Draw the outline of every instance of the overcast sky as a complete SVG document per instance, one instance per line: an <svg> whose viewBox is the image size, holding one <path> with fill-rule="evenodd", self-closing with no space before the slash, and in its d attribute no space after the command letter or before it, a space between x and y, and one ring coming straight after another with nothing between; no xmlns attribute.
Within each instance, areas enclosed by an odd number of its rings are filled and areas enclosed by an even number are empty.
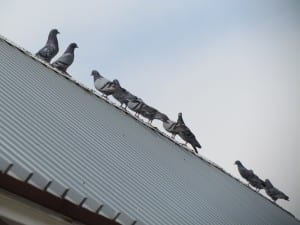
<svg viewBox="0 0 300 225"><path fill-rule="evenodd" d="M50 29L57 28L60 32L59 36L60 54L70 42L76 42L80 48L76 50L75 62L68 71L74 78L92 88L91 70L96 69L109 79L118 78L123 86L152 106L167 114L172 120L176 120L178 112L182 112L184 120L194 133L203 147L200 154L221 166L236 177L240 177L233 163L238 159L244 163L246 167L251 168L263 179L268 178L290 197L290 201L279 200L277 203L300 218L300 62L300 0L254 0L250 1L218 0L110 0L70 1L53 0L48 2L39 0L0 0L0 33L17 44L34 53L44 45ZM160 121L153 123L160 126Z"/></svg>

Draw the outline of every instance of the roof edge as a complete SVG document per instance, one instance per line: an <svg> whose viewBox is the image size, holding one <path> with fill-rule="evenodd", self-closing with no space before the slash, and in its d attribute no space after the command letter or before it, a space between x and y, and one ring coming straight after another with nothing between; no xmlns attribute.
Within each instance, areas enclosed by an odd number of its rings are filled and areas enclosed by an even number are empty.
<svg viewBox="0 0 300 225"><path fill-rule="evenodd" d="M59 198L45 191L43 191L29 184L16 179L6 174L0 173L0 188L29 200L63 215L68 217L72 219L83 223L87 225L97 225L101 224L106 225L121 225L116 222L98 214L92 212L84 208L78 206L64 199Z"/></svg>

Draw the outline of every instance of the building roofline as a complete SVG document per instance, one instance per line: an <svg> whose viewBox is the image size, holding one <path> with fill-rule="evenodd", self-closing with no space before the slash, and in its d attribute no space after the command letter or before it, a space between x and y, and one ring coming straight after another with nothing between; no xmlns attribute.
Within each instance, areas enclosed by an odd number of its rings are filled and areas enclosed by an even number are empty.
<svg viewBox="0 0 300 225"><path fill-rule="evenodd" d="M4 41L9 45L15 48L27 56L40 63L57 74L63 77L81 88L91 94L95 96L99 99L112 106L116 108L121 112L126 114L138 122L142 125L148 128L164 137L174 144L178 146L182 149L196 157L204 162L220 171L224 174L232 178L243 185L270 202L272 204L276 206L290 215L300 222L300 220L297 218L290 212L272 201L261 193L258 192L248 186L242 181L225 170L217 164L205 157L200 154L196 155L193 150L192 150L180 143L175 140L170 138L166 133L160 130L156 127L151 126L142 120L137 118L123 108L110 101L109 99L103 97L96 91L86 86L80 82L74 79L71 75L69 76L65 74L53 67L48 63L38 58L33 54L27 50L6 38L0 34L0 41ZM0 180L1 182L2 176Z"/></svg>
<svg viewBox="0 0 300 225"><path fill-rule="evenodd" d="M98 224L107 225L120 225L115 221L111 220L99 214L92 212L69 201L65 199L57 197L46 191L37 188L27 183L23 182L4 173L0 173L0 188L29 200L63 215L87 225L100 225Z"/></svg>

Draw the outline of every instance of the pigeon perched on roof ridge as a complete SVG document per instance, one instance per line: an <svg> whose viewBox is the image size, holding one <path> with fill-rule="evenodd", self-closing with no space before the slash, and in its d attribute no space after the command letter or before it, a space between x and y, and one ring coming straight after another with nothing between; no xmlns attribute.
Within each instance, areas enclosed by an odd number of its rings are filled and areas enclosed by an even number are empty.
<svg viewBox="0 0 300 225"><path fill-rule="evenodd" d="M265 185L263 180L260 179L253 171L254 170L250 170L245 167L244 166L238 159L234 164L236 164L238 168L238 170L241 176L248 181L248 187L249 185L249 184L254 187L259 191L260 189L264 188Z"/></svg>
<svg viewBox="0 0 300 225"><path fill-rule="evenodd" d="M186 143L184 144L187 145L187 143L191 144L191 145L195 151L195 153L198 153L197 148L201 148L202 147L198 141L197 140L195 136L192 132L185 124L182 117L182 112L178 113L178 117L177 122L178 126L184 131L179 132L178 136L179 135Z"/></svg>
<svg viewBox="0 0 300 225"><path fill-rule="evenodd" d="M176 138L174 137L180 133L178 132L180 132L184 131L185 127L181 126L176 122L173 121L169 119L167 119L163 121L163 125L164 129L172 134L171 137L172 139Z"/></svg>
<svg viewBox="0 0 300 225"><path fill-rule="evenodd" d="M140 113L141 115L149 120L148 123L151 124L154 119L157 119L163 121L167 119L168 117L164 114L160 112L156 109L150 106L145 103L146 104L143 104L140 111L141 111Z"/></svg>
<svg viewBox="0 0 300 225"><path fill-rule="evenodd" d="M256 174L254 174L248 178L248 180L251 186L252 185L255 189L256 187L256 191L258 191L258 192L265 187L265 182L259 178Z"/></svg>
<svg viewBox="0 0 300 225"><path fill-rule="evenodd" d="M51 59L55 57L59 50L59 47L57 38L57 34L59 34L59 31L56 29L52 29L49 33L47 41L44 47L41 48L36 54L37 57L49 63L50 63Z"/></svg>
<svg viewBox="0 0 300 225"><path fill-rule="evenodd" d="M119 81L116 79L115 78L112 82L114 83L115 89L114 93L112 95L116 100L120 102L122 108L124 103L125 106L125 110L126 109L129 101L132 101L138 98L136 96L132 94L120 85Z"/></svg>
<svg viewBox="0 0 300 225"><path fill-rule="evenodd" d="M75 48L79 48L78 47L76 43L71 43L67 48L63 54L63 55L58 58L53 64L52 62L52 66L65 73L66 73L67 68L73 63L74 59L74 52Z"/></svg>
<svg viewBox="0 0 300 225"><path fill-rule="evenodd" d="M245 167L244 166L239 160L236 160L234 164L236 164L238 168L238 170L240 174L243 178L247 180L249 177L253 176L254 173L253 170L250 170Z"/></svg>
<svg viewBox="0 0 300 225"><path fill-rule="evenodd" d="M266 179L264 183L265 183L265 188L264 186L265 191L267 194L267 195L271 197L274 202L275 202L279 199L283 199L289 201L289 197L284 193L275 187L273 185L270 181L269 179Z"/></svg>
<svg viewBox="0 0 300 225"><path fill-rule="evenodd" d="M145 104L141 98L135 98L137 99L130 100L128 103L128 108L132 110L134 113L135 111L135 116L139 117L140 114L143 106Z"/></svg>
<svg viewBox="0 0 300 225"><path fill-rule="evenodd" d="M92 70L91 75L94 79L94 85L97 90L104 94L104 97L106 97L114 93L116 89L115 86L115 84L106 78L101 75L97 70Z"/></svg>

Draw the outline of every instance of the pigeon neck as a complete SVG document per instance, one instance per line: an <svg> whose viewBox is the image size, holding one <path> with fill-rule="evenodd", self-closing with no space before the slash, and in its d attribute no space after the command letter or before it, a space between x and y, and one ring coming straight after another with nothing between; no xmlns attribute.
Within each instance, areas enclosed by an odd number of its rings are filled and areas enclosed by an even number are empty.
<svg viewBox="0 0 300 225"><path fill-rule="evenodd" d="M58 46L58 42L56 34L50 33L48 37L48 38L47 44L53 44L57 46Z"/></svg>
<svg viewBox="0 0 300 225"><path fill-rule="evenodd" d="M184 124L185 124L181 115L179 115L178 118L177 123Z"/></svg>
<svg viewBox="0 0 300 225"><path fill-rule="evenodd" d="M245 168L241 162L240 161L237 165L239 166L237 167L244 168Z"/></svg>
<svg viewBox="0 0 300 225"><path fill-rule="evenodd" d="M99 79L100 79L100 76L98 75L94 75L93 78L94 78L94 82Z"/></svg>

